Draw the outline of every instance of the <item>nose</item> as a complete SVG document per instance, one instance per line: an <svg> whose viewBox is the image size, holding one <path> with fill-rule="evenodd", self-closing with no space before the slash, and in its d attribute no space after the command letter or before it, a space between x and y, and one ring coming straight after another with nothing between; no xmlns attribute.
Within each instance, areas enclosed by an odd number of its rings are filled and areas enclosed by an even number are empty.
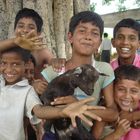
<svg viewBox="0 0 140 140"><path fill-rule="evenodd" d="M130 89L126 90L125 96L126 98L130 98L130 94L129 90Z"/></svg>
<svg viewBox="0 0 140 140"><path fill-rule="evenodd" d="M86 40L91 40L92 38L92 36L90 32L87 32L86 35Z"/></svg>
<svg viewBox="0 0 140 140"><path fill-rule="evenodd" d="M129 40L126 36L123 41L124 44L128 44L129 42Z"/></svg>
<svg viewBox="0 0 140 140"><path fill-rule="evenodd" d="M24 33L29 33L30 31L31 30L27 27L24 27L23 30Z"/></svg>

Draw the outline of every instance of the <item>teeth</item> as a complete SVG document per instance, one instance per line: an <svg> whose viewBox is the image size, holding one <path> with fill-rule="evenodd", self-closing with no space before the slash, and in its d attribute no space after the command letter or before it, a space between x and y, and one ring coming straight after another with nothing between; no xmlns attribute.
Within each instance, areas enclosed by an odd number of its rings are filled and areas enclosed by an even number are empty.
<svg viewBox="0 0 140 140"><path fill-rule="evenodd" d="M120 103L122 103L122 105L126 106L130 106L131 102L130 101L126 101L126 99L124 102L124 100Z"/></svg>
<svg viewBox="0 0 140 140"><path fill-rule="evenodd" d="M21 37L24 37L26 35L22 34L21 33Z"/></svg>
<svg viewBox="0 0 140 140"><path fill-rule="evenodd" d="M10 74L6 74L7 77L12 77L14 76Z"/></svg>
<svg viewBox="0 0 140 140"><path fill-rule="evenodd" d="M121 48L122 51L129 51L131 49L127 48Z"/></svg>

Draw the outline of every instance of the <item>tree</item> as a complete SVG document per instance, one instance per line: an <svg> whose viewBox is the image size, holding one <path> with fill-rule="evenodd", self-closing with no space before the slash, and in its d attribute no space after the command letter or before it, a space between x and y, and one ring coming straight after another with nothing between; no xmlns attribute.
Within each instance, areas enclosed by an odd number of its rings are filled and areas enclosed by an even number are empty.
<svg viewBox="0 0 140 140"><path fill-rule="evenodd" d="M58 57L64 57L69 58L71 49L70 45L67 40L68 24L70 19L73 15L74 14L81 11L86 10L89 8L90 0L0 0L0 28L0 40L5 39L9 37L12 37L13 33L13 24L15 16L18 11L24 7L31 8L35 9L42 17L44 21L43 32L42 34L46 37L44 41L46 42L48 48Z"/></svg>
<svg viewBox="0 0 140 140"><path fill-rule="evenodd" d="M118 11L126 11L128 9L127 6L126 4L125 6L125 1L127 0L116 0L118 4L117 3ZM103 5L109 5L115 1L113 0L102 0ZM93 2L90 6L91 8L90 9L91 11L95 11L96 7L95 3L96 5L96 3ZM136 5L140 6L140 0L135 0L135 3L133 4L138 4Z"/></svg>

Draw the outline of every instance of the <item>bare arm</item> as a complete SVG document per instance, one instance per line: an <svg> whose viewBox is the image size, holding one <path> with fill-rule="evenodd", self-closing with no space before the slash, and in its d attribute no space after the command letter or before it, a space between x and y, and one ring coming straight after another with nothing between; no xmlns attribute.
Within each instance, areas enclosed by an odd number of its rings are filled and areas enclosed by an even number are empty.
<svg viewBox="0 0 140 140"><path fill-rule="evenodd" d="M77 116L80 118L89 125L92 126L92 121L87 118L88 117L89 117L96 120L101 121L101 118L95 114L91 112L91 110L98 109L104 109L103 107L87 105L87 103L92 101L95 99L93 98L87 98L82 100L81 100L77 102L70 104L62 108L58 107L46 106L37 105L33 108L33 112L38 118L45 119L51 119L63 117L67 117L71 118L71 119L73 126L76 126L75 119L76 115Z"/></svg>
<svg viewBox="0 0 140 140"><path fill-rule="evenodd" d="M113 93L113 83L110 84L102 90L102 94L104 95L105 103L106 106L108 110L107 110L101 114L100 115L98 114L99 116L102 115L101 117L103 117L102 119L104 120L101 122L96 122L96 124L97 125L93 126L92 131L92 133L95 137L96 138L98 139L101 135L104 127L105 125L105 121L107 122L111 122L116 121L118 117L118 113L117 108L114 102Z"/></svg>
<svg viewBox="0 0 140 140"><path fill-rule="evenodd" d="M10 38L12 39L8 39L2 40L0 42L0 51L2 51L9 48L13 47L15 45L14 40L16 38Z"/></svg>

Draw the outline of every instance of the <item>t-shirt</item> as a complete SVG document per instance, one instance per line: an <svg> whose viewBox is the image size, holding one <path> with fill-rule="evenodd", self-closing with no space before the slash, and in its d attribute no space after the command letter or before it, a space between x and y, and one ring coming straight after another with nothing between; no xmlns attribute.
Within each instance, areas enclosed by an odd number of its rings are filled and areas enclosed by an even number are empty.
<svg viewBox="0 0 140 140"><path fill-rule="evenodd" d="M120 139L121 140L140 140L140 129L136 129L132 128L127 134ZM140 102L139 105L138 110L140 110Z"/></svg>
<svg viewBox="0 0 140 140"><path fill-rule="evenodd" d="M27 79L23 79L22 81L18 82L13 85L5 85L5 81L2 76L1 74L0 76L0 139L3 140L25 140L25 137L23 125L23 120L24 116L27 116L33 124L34 123L39 123L37 122L36 121L36 116L33 115L32 112L33 107L38 104L42 104L41 103L38 96L37 95L32 86L30 86Z"/></svg>
<svg viewBox="0 0 140 140"><path fill-rule="evenodd" d="M133 60L133 65L139 68L140 68L140 55L136 54L135 57L134 62ZM119 67L119 65L118 58L114 60L110 63L112 67L114 70L118 67Z"/></svg>

